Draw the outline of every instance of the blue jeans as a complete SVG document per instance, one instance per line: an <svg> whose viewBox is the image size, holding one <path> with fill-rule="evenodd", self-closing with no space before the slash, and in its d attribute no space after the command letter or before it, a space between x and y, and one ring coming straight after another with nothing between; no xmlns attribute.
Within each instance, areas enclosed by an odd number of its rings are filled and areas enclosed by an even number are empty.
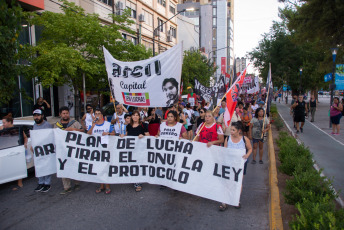
<svg viewBox="0 0 344 230"><path fill-rule="evenodd" d="M47 175L49 176L38 177L38 184L51 185L51 181L52 175Z"/></svg>

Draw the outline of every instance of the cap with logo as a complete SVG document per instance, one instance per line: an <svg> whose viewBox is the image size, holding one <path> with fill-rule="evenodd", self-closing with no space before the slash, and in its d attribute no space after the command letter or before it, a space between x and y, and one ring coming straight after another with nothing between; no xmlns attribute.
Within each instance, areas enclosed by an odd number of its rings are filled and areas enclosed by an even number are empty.
<svg viewBox="0 0 344 230"><path fill-rule="evenodd" d="M43 113L41 109L37 109L33 111L33 115L38 114L38 115L42 115Z"/></svg>

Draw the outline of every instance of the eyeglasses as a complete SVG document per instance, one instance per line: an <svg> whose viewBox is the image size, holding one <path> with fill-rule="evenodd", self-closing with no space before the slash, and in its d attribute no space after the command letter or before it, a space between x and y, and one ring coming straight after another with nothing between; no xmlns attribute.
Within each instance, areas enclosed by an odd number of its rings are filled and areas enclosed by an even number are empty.
<svg viewBox="0 0 344 230"><path fill-rule="evenodd" d="M102 113L95 113L95 115L102 115Z"/></svg>

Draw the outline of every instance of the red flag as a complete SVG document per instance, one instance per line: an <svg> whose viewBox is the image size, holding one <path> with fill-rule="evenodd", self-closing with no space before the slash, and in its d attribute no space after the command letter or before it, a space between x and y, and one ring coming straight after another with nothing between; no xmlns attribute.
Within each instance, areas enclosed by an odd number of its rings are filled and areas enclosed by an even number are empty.
<svg viewBox="0 0 344 230"><path fill-rule="evenodd" d="M226 73L225 72L225 78L226 76L225 82L225 86L227 92L230 82L230 78L231 78L230 74Z"/></svg>
<svg viewBox="0 0 344 230"><path fill-rule="evenodd" d="M224 114L224 121L227 128L230 124L230 122L237 104L237 99L243 83L245 76L246 72L246 68L237 79L235 82L227 92L226 95L226 99L227 107Z"/></svg>

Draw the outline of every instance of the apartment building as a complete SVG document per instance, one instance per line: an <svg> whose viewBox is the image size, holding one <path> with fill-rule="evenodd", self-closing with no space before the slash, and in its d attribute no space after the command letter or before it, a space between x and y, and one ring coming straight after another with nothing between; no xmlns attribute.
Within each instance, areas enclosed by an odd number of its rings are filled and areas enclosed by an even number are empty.
<svg viewBox="0 0 344 230"><path fill-rule="evenodd" d="M216 77L218 77L225 72L229 73L234 63L234 22L233 24L234 16L234 0L180 0L178 6L178 11L192 7L195 9L194 12L186 12L182 15L193 19L199 30L199 47L208 57L213 59L214 63L219 67L216 73Z"/></svg>
<svg viewBox="0 0 344 230"><path fill-rule="evenodd" d="M123 10L130 9L132 19L136 22L130 28L137 33L134 35L123 32L122 36L136 44L143 44L145 47L153 49L153 36L155 36L155 53L160 53L168 49L177 44L177 17L169 19L177 14L177 0L68 0L85 9L85 13L96 13L104 24L111 24L112 20L109 14L123 14ZM32 107L38 97L43 96L52 107L48 115L58 116L58 107L65 105L71 107L71 116L74 116L73 112L74 96L71 88L67 86L44 88L39 84L35 84L34 80L27 80L22 76L18 76L18 87L24 90L26 94L34 99L33 102L26 99L22 93L16 97L7 105L1 107L1 114L13 113L14 117L32 116ZM55 0L18 0L25 11L39 11L37 12L49 11L58 13L62 12L60 8L60 2ZM21 44L29 44L34 46L39 39L42 29L34 25L28 25L23 21L22 30L19 40ZM157 32L153 33L154 29Z"/></svg>

